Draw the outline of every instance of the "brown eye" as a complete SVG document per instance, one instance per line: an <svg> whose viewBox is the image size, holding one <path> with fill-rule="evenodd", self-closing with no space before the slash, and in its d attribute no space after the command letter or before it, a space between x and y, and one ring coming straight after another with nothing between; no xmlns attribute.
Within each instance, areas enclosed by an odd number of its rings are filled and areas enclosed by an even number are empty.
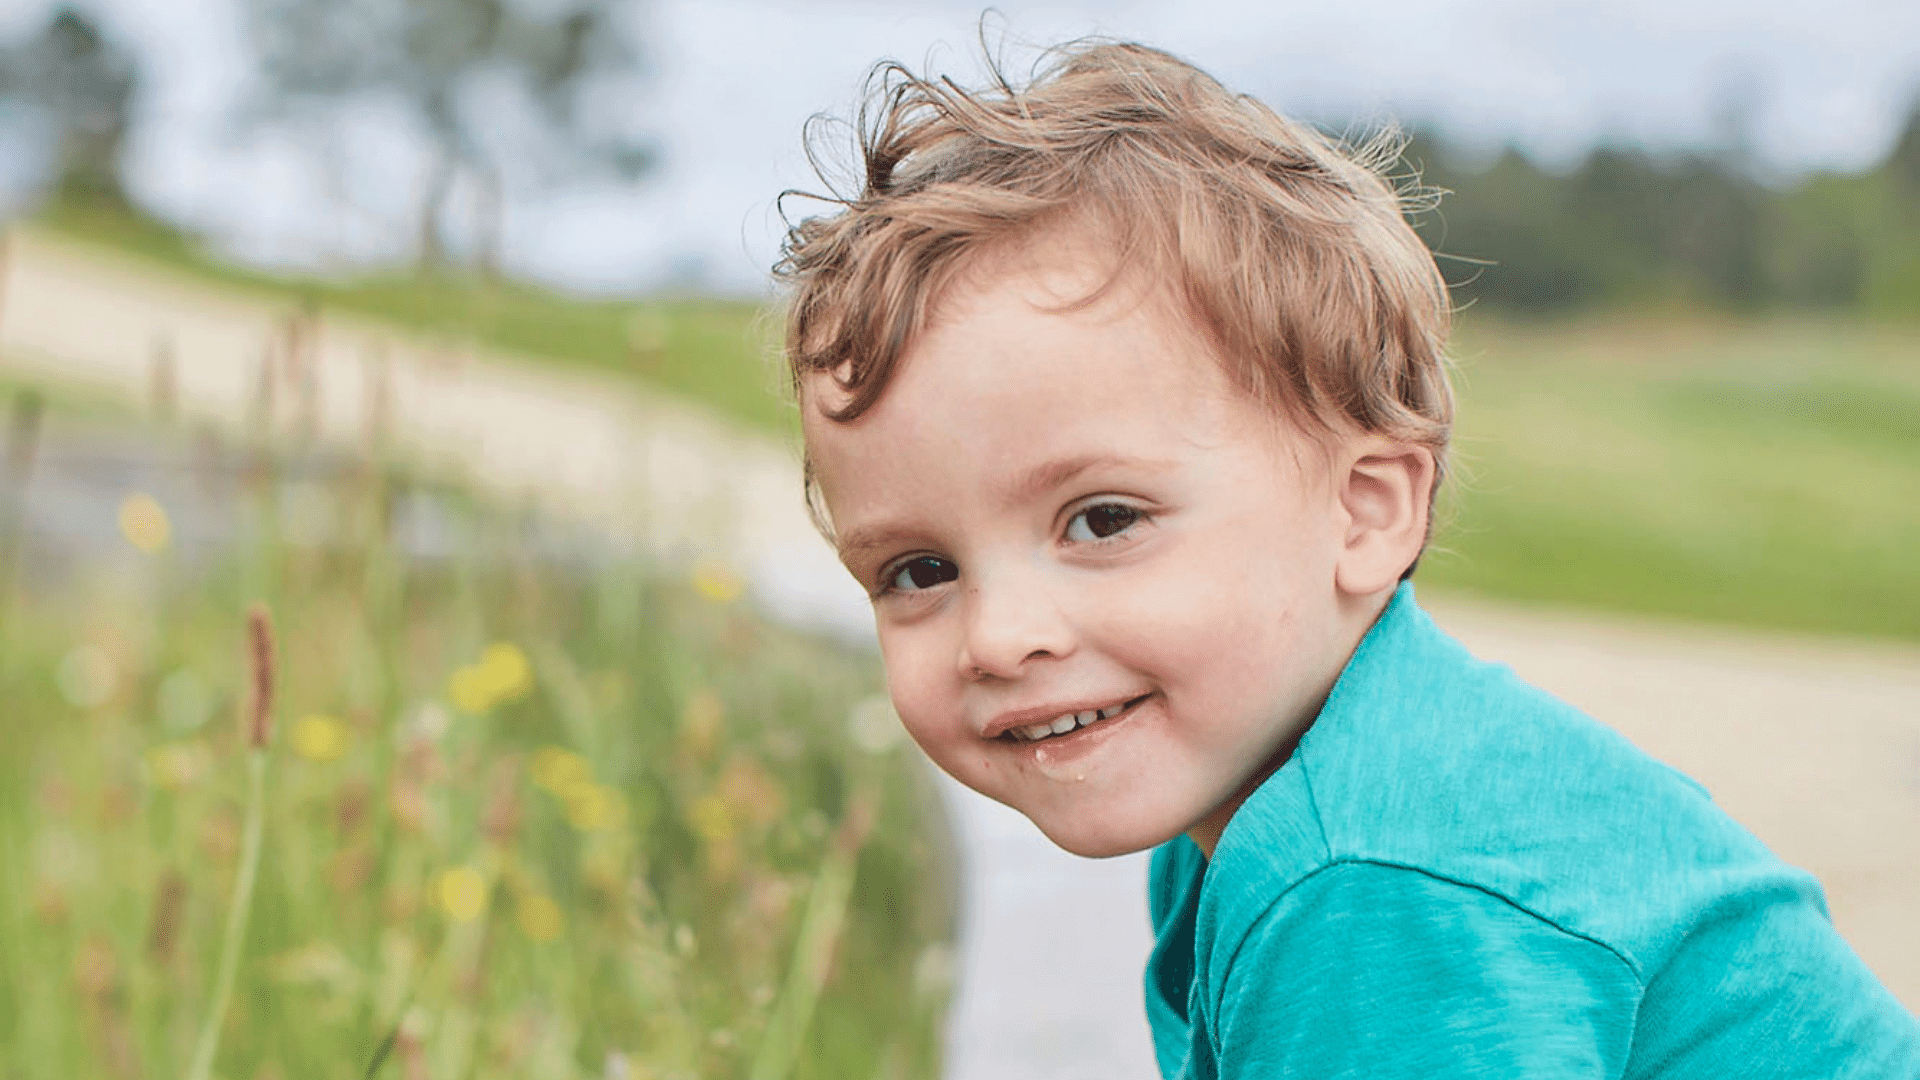
<svg viewBox="0 0 1920 1080"><path fill-rule="evenodd" d="M1110 503L1093 505L1077 514L1070 523L1067 532L1068 538L1078 542L1093 541L1112 537L1131 527L1143 516L1139 510L1123 504Z"/></svg>
<svg viewBox="0 0 1920 1080"><path fill-rule="evenodd" d="M911 591L929 588L958 578L958 566L947 560L929 556L920 556L896 567L888 584L892 588L904 591Z"/></svg>

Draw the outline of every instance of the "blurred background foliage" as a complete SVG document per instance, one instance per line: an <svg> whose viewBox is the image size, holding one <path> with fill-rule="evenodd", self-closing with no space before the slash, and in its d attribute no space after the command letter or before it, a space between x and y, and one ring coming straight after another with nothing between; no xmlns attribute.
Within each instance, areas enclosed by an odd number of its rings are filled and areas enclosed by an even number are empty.
<svg viewBox="0 0 1920 1080"><path fill-rule="evenodd" d="M0 1057L11 1076L131 1076L177 1072L204 1017L246 809L238 729L241 611L263 599L279 624L281 681L259 890L217 1068L225 1076L849 1077L934 1075L951 953L955 867L925 773L892 741L874 657L767 621L724 566L673 567L555 547L525 516L377 456L326 462L262 444L199 445L108 400L0 376L14 411L0 467L0 615L0 871L12 882L0 921ZM1402 160L1404 178L1447 193L1415 222L1456 287L1461 414L1442 526L1421 582L1494 596L1782 629L1920 639L1920 104L1881 161L1855 172L1770 177L1754 163L1736 114L1718 148L1669 153L1609 144L1553 169L1511 146L1490 156L1416 128ZM645 74L649 57L606 31L622 5L481 0L244 0L244 36L258 77L242 121L270 125L368 92L401 103L432 148L414 218L415 262L348 276L274 274L227 262L129 198L122 165L149 83L133 53L72 5L0 51L0 106L41 126L54 150L26 226L309 312L338 311L679 394L764 435L790 437L795 423L770 364L779 322L759 301L691 293L588 300L502 274L498 251L500 149L460 88L479 78L533 106L548 132L539 174L558 187L592 175L644 183L661 151L577 107L596 80ZM122 473L112 556L31 549L20 526L24 497L62 455L102 459L103 452L192 463L218 544ZM410 547L395 520L424 512L446 523L440 549ZM321 539L286 525L318 503L332 524ZM458 210L447 195L457 181L482 194Z"/></svg>
<svg viewBox="0 0 1920 1080"><path fill-rule="evenodd" d="M57 201L102 202L127 207L118 165L143 85L135 59L123 44L105 37L97 24L82 9L62 6L28 39L0 50L0 101L13 111L29 114L48 128L53 163L46 194Z"/></svg>
<svg viewBox="0 0 1920 1080"><path fill-rule="evenodd" d="M748 604L732 569L708 559L674 571L369 456L277 449L148 422L109 402L14 389L0 494L0 689L9 752L0 756L0 873L15 884L0 902L0 1060L11 1077L180 1075L206 1016L249 811L265 815L259 876L214 1076L763 1077L925 1076L934 1073L951 960L955 864L931 776L906 754L871 655L770 623ZM247 805L243 609L258 601L278 626L265 805ZM25 529L17 509L36 485L50 505L124 491L105 543Z"/></svg>
<svg viewBox="0 0 1920 1080"><path fill-rule="evenodd" d="M600 171L631 182L652 164L653 151L640 141L596 129L578 106L578 92L599 77L641 70L641 58L614 26L616 8L610 5L528 7L505 0L348 0L246 0L242 14L262 78L248 108L253 123L284 121L302 112L373 95L397 101L431 141L433 164L417 210L420 260L433 266L447 261L441 226L456 179L464 173L475 180L480 191L474 264L485 275L497 273L500 164L486 134L496 119L462 94L480 77L535 102L547 137L542 171L549 176L573 179Z"/></svg>
<svg viewBox="0 0 1920 1080"><path fill-rule="evenodd" d="M0 378L12 419L0 438L0 873L16 884L0 904L0 1072L19 1077L183 1075L210 1014L218 1040L212 1075L235 1077L917 1077L937 1074L958 893L951 840L929 773L907 753L872 654L771 622L751 604L738 571L710 558L680 567L558 535L515 508L416 474L372 448L358 457L188 431L100 393ZM431 136L437 165L418 206L420 266L362 283L287 282L217 263L127 197L120 164L146 85L132 54L73 6L0 54L0 103L44 125L55 150L34 224L244 288L359 310L473 342L593 359L612 331L628 350L659 348L631 319L499 278L490 245L456 267L441 238L453 176L490 181L496 162L453 88L479 71L538 102L552 139L554 177L644 174L653 150L595 129L570 108L578 84L640 62L603 33L606 8L546 9L481 0L349 4L249 0L245 20L264 78L242 121L265 124L368 90L397 95ZM244 609L258 601L279 626L274 720L263 806L250 806L242 730ZM257 809L265 829L231 1005L222 1017L212 999L236 882L248 864L242 826ZM672 311L675 337L740 352L738 305L687 303ZM107 497L108 544L60 538ZM29 508L54 517L54 538L27 525Z"/></svg>
<svg viewBox="0 0 1920 1080"><path fill-rule="evenodd" d="M1419 218L1420 232L1436 252L1469 261L1450 267L1457 302L1526 315L1608 308L1705 310L1739 314L1785 311L1845 312L1877 317L1920 318L1920 104L1917 99L1889 153L1873 167L1853 174L1823 173L1774 184L1762 180L1736 129L1726 150L1658 155L1630 146L1596 146L1570 172L1550 172L1510 146L1489 162L1472 161L1431 130L1414 133L1404 159L1420 183L1445 190L1438 211Z"/></svg>

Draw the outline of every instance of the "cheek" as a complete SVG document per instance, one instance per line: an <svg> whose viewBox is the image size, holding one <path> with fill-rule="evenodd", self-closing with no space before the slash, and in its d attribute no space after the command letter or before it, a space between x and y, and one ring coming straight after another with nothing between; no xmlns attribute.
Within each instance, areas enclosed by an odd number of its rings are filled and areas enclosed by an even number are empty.
<svg viewBox="0 0 1920 1080"><path fill-rule="evenodd" d="M1240 694L1261 694L1283 677L1287 664L1302 653L1304 587L1312 575L1281 564L1284 554L1268 553L1262 561L1228 560L1186 553L1139 574L1111 594L1115 599L1101 605L1098 634L1116 659L1167 687L1209 699Z"/></svg>
<svg viewBox="0 0 1920 1080"><path fill-rule="evenodd" d="M1186 670L1217 669L1221 664L1245 656L1265 656L1276 641L1287 636L1291 617L1289 600L1270 582L1252 581L1210 572L1162 576L1124 589L1122 602L1110 605L1102 617L1101 636L1141 661L1141 666L1158 668L1169 679Z"/></svg>
<svg viewBox="0 0 1920 1080"><path fill-rule="evenodd" d="M910 735L923 746L940 731L948 719L940 712L957 700L951 656L942 662L938 636L924 626L901 629L880 629L879 638L890 698Z"/></svg>

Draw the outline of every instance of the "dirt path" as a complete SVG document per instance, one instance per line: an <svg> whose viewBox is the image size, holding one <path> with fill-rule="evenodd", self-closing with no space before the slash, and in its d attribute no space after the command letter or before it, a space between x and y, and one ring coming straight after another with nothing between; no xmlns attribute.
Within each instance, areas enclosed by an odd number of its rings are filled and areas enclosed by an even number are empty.
<svg viewBox="0 0 1920 1080"><path fill-rule="evenodd" d="M332 318L263 365L268 343L285 335L286 305L244 298L41 237L17 236L0 290L0 367L145 398L163 384L183 415L230 427L254 423L350 442L378 431L405 450L499 492L535 499L599 524L672 559L711 550L744 569L758 597L780 615L871 640L864 600L805 521L794 455L687 408L602 381L493 355L454 355L373 325ZM1908 1006L1920 1010L1920 650L1728 633L1426 596L1437 618L1482 655L1502 659L1708 785L1720 803L1791 862L1815 871L1827 888L1836 924ZM1143 856L1090 863L1054 849L1018 815L949 785L963 839L967 888L959 990L950 1030L949 1080L1149 1080L1153 1075L1138 982L1147 944Z"/></svg>
<svg viewBox="0 0 1920 1080"><path fill-rule="evenodd" d="M144 405L158 392L171 399L181 418L231 428L261 428L347 445L378 436L416 459L502 495L533 499L673 557L712 552L765 572L772 595L805 594L839 565L811 529L800 501L793 456L786 449L740 433L696 408L592 376L412 338L381 325L329 314L322 326L300 331L294 304L227 291L106 252L16 232L0 276L0 364L34 376L111 390ZM866 624L864 597L832 589L799 605L808 615Z"/></svg>

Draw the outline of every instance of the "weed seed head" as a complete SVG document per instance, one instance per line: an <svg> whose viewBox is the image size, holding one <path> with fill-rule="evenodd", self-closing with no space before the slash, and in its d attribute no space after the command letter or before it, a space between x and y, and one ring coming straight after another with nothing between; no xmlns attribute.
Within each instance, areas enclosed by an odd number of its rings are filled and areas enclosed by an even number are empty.
<svg viewBox="0 0 1920 1080"><path fill-rule="evenodd" d="M273 630L270 616L263 605L255 604L249 611L247 617L247 660L250 693L246 711L244 733L250 747L263 750L272 738L271 713L274 682Z"/></svg>

